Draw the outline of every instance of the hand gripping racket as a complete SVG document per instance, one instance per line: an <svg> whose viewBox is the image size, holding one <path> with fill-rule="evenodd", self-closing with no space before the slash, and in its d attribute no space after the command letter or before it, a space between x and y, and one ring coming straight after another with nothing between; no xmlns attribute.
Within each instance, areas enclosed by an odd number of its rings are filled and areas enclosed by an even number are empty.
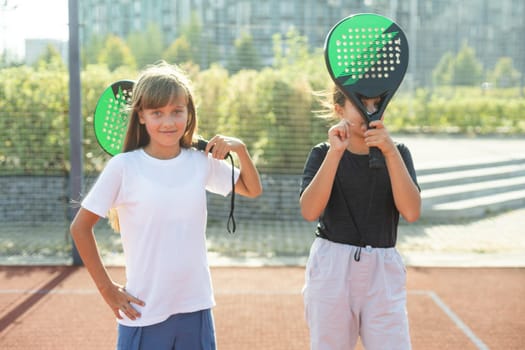
<svg viewBox="0 0 525 350"><path fill-rule="evenodd" d="M112 156L122 153L125 136L127 132L134 81L130 80L121 80L113 83L104 90L97 103L95 110L93 124L97 141L103 150ZM232 156L228 153L226 157L230 158L232 166L232 187L231 206L227 226L228 232L234 233L236 229L236 223L233 215L235 198L234 163ZM199 138L192 146L200 151L204 151L207 145L207 141L203 139Z"/></svg>
<svg viewBox="0 0 525 350"><path fill-rule="evenodd" d="M408 43L405 35L401 28L390 19L380 15L364 13L350 16L340 21L331 29L326 38L324 50L326 64L328 71L336 85L354 104L360 111L368 127L370 122L381 118L389 102L397 90L403 79L408 66L409 56ZM378 148L372 147L370 151L370 159L369 163L371 168L379 168L384 167L384 157ZM362 102L362 98L374 98L381 97L376 113L368 113Z"/></svg>

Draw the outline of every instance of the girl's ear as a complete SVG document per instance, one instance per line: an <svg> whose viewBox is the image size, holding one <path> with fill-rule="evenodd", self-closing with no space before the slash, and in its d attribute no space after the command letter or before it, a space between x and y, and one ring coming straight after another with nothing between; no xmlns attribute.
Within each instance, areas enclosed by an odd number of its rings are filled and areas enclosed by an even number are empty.
<svg viewBox="0 0 525 350"><path fill-rule="evenodd" d="M138 118L139 124L145 124L145 121L143 117L143 111L140 111L136 114L138 114Z"/></svg>
<svg viewBox="0 0 525 350"><path fill-rule="evenodd" d="M342 118L343 116L344 108L337 103L335 103L334 109L337 115Z"/></svg>

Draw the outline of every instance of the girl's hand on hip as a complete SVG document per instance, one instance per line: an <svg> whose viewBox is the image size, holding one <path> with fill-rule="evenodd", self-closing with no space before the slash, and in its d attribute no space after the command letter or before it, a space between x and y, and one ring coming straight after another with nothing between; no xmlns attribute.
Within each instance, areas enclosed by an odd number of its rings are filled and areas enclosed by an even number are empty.
<svg viewBox="0 0 525 350"><path fill-rule="evenodd" d="M122 285L114 283L111 287L100 291L103 297L117 318L118 319L122 319L122 313L131 320L134 320L142 316L131 304L135 304L141 306L145 306L145 303L143 301L128 293Z"/></svg>

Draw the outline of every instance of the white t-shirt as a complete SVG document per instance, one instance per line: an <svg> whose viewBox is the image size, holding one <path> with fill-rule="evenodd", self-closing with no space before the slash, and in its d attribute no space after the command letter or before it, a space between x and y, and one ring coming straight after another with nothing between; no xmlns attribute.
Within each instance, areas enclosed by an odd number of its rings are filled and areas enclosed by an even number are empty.
<svg viewBox="0 0 525 350"><path fill-rule="evenodd" d="M207 217L206 190L226 196L231 190L232 165L213 158L205 153L191 149L185 149L175 158L168 160L159 160L148 155L143 149L119 154L110 160L90 191L82 202L84 208L104 218L111 207L117 209L126 264L126 291L145 302L145 307L132 304L143 315L133 322L125 316L119 323L128 326L143 326L155 324L163 321L173 314L191 312L210 308L215 305L207 256L205 234ZM234 182L239 178L239 170L235 168Z"/></svg>

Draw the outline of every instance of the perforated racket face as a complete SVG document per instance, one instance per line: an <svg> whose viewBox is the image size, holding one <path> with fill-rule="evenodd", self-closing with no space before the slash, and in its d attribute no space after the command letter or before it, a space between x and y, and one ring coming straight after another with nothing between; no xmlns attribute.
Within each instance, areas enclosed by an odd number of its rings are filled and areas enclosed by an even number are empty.
<svg viewBox="0 0 525 350"><path fill-rule="evenodd" d="M325 47L325 59L329 73L336 84L345 92L355 93L367 97L376 97L394 93L403 80L408 64L408 44L404 33L398 25L386 17L374 14L359 14L343 19L333 27L326 38Z"/></svg>
<svg viewBox="0 0 525 350"><path fill-rule="evenodd" d="M113 156L121 152L128 124L129 110L134 82L129 80L123 80L114 83L105 89L98 102L95 110L94 121L95 136L100 146L109 154Z"/></svg>

